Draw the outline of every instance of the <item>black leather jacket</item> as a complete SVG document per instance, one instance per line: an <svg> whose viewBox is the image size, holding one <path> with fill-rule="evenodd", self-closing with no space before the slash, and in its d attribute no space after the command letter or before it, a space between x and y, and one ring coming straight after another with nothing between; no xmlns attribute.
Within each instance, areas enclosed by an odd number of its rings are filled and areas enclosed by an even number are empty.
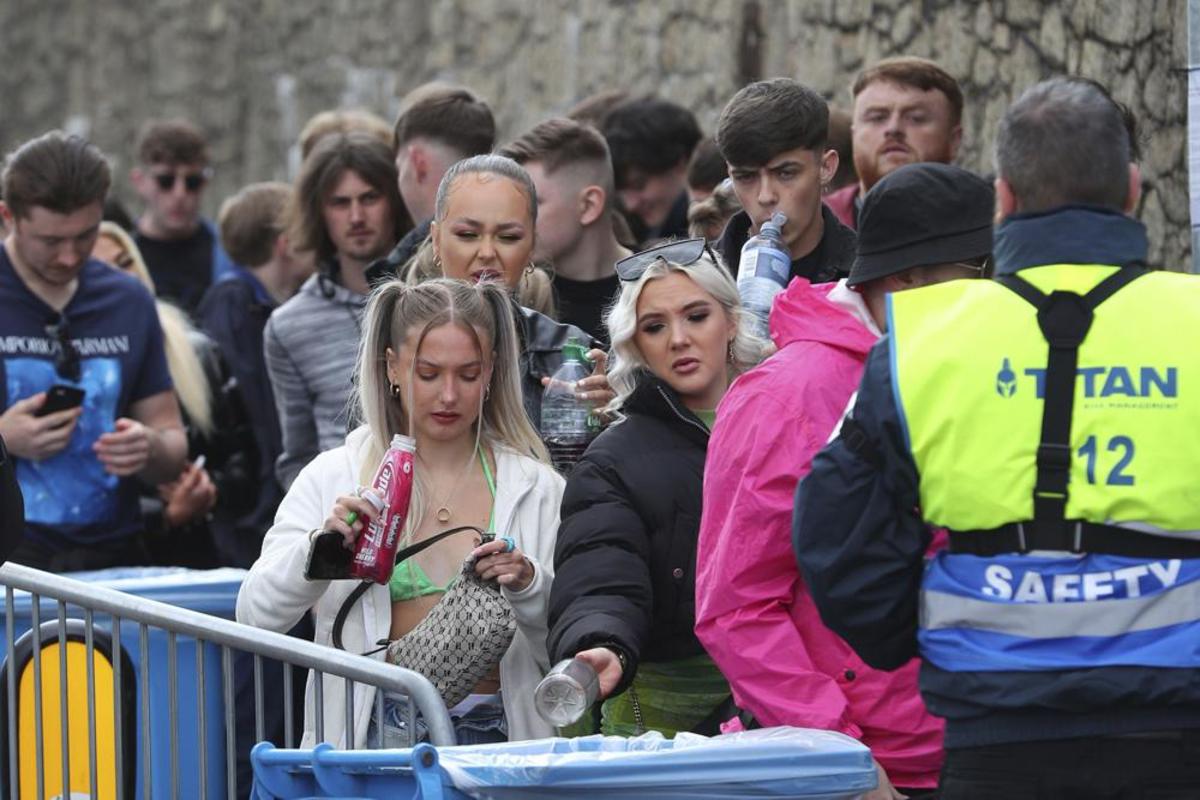
<svg viewBox="0 0 1200 800"><path fill-rule="evenodd" d="M536 311L517 305L514 301L515 318L521 343L521 355L522 389L525 408L535 428L539 427L541 403L544 389L541 382L542 377L552 376L563 363L562 348L568 341L573 339L589 347L598 346L592 336L576 326L558 322Z"/></svg>

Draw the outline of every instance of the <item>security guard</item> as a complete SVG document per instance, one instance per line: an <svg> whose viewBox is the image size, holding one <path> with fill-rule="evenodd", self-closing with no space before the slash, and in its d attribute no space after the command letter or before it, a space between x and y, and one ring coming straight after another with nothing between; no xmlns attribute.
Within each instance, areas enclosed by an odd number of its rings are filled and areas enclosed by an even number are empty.
<svg viewBox="0 0 1200 800"><path fill-rule="evenodd" d="M942 799L1009 797L1200 797L1200 483L1200 281L1193 276L1145 270L1146 238L1143 226L1126 215L1136 204L1140 182L1129 115L1095 82L1064 77L1033 86L1007 111L997 134L996 281L955 281L890 297L888 335L872 350L854 407L797 491L794 538L800 566L824 619L873 667L896 668L920 650L922 694L931 712L947 719ZM949 547L926 562L930 525L949 530Z"/></svg>

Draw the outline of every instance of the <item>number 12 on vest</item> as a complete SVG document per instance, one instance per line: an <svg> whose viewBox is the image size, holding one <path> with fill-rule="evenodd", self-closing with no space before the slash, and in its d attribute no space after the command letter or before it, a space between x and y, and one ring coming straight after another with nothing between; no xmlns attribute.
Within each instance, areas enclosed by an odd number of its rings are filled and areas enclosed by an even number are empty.
<svg viewBox="0 0 1200 800"><path fill-rule="evenodd" d="M1107 475L1104 484L1112 486L1133 486L1135 482L1134 476L1128 472L1135 454L1135 447L1132 439L1126 436L1113 436L1107 443L1106 452L1111 453L1116 460ZM1087 482L1091 484L1097 483L1096 473L1100 447L1096 436L1089 436L1078 450L1077 455L1086 460L1086 470Z"/></svg>

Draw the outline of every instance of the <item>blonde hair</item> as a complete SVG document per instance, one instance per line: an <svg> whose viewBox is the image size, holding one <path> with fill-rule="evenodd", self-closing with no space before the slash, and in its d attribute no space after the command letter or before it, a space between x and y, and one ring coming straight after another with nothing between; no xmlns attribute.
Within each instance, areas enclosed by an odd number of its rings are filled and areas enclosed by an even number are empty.
<svg viewBox="0 0 1200 800"><path fill-rule="evenodd" d="M354 130L365 132L391 148L392 144L392 127L381 117L365 109L354 108L327 110L318 112L306 122L300 133L299 142L302 159L307 158L321 138L332 133L346 133Z"/></svg>
<svg viewBox="0 0 1200 800"><path fill-rule="evenodd" d="M753 332L751 319L741 306L736 286L725 267L707 250L696 262L686 265L669 262L661 258L651 263L640 278L635 281L622 281L620 293L606 316L606 324L611 337L611 359L608 374L609 383L617 395L604 410L610 413L618 412L636 387L639 373L649 369L634 339L637 327L637 302L646 283L673 273L683 273L715 299L735 326L728 369L730 379L758 364L768 354L768 344Z"/></svg>
<svg viewBox="0 0 1200 800"><path fill-rule="evenodd" d="M192 337L198 332L182 311L169 303L156 298L155 302L162 332L166 361L176 396L194 428L204 436L210 435L214 428L212 409L211 390L203 366L192 342ZM131 236L115 223L105 221L100 224L99 236L107 238L116 243L131 260L127 271L135 277L155 296L156 289L144 259Z"/></svg>
<svg viewBox="0 0 1200 800"><path fill-rule="evenodd" d="M457 325L476 339L482 357L487 358L485 338L491 347L492 371L490 382L483 395L475 427L477 444L491 448L504 447L549 464L549 455L525 412L522 396L518 341L510 300L503 286L490 281L476 285L437 277L412 287L397 279L381 284L372 294L365 313L364 334L359 353L356 376L358 411L370 430L370 443L359 481L366 484L395 434L413 435L405 409L411 402L413 376L411 370L397 398L393 393L387 373L387 349L397 352L415 331L414 353L431 330L446 324ZM424 491L418 470L406 538L424 514Z"/></svg>

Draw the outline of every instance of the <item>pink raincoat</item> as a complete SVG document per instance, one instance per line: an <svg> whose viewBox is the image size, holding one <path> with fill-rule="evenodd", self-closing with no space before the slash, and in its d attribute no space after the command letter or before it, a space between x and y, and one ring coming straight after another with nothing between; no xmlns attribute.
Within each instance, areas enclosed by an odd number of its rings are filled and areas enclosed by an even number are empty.
<svg viewBox="0 0 1200 800"><path fill-rule="evenodd" d="M780 350L763 364L737 379L721 403L707 453L696 584L696 634L731 684L738 706L751 712L763 727L785 725L841 731L866 743L895 786L922 788L936 786L942 759L942 722L927 712L917 690L918 659L893 672L876 671L863 663L846 643L824 625L799 573L792 547L793 497L798 481L810 471L812 458L827 442L859 384L868 352L878 337L861 297L841 283L814 286L797 278L777 298L770 317L771 336Z"/></svg>

